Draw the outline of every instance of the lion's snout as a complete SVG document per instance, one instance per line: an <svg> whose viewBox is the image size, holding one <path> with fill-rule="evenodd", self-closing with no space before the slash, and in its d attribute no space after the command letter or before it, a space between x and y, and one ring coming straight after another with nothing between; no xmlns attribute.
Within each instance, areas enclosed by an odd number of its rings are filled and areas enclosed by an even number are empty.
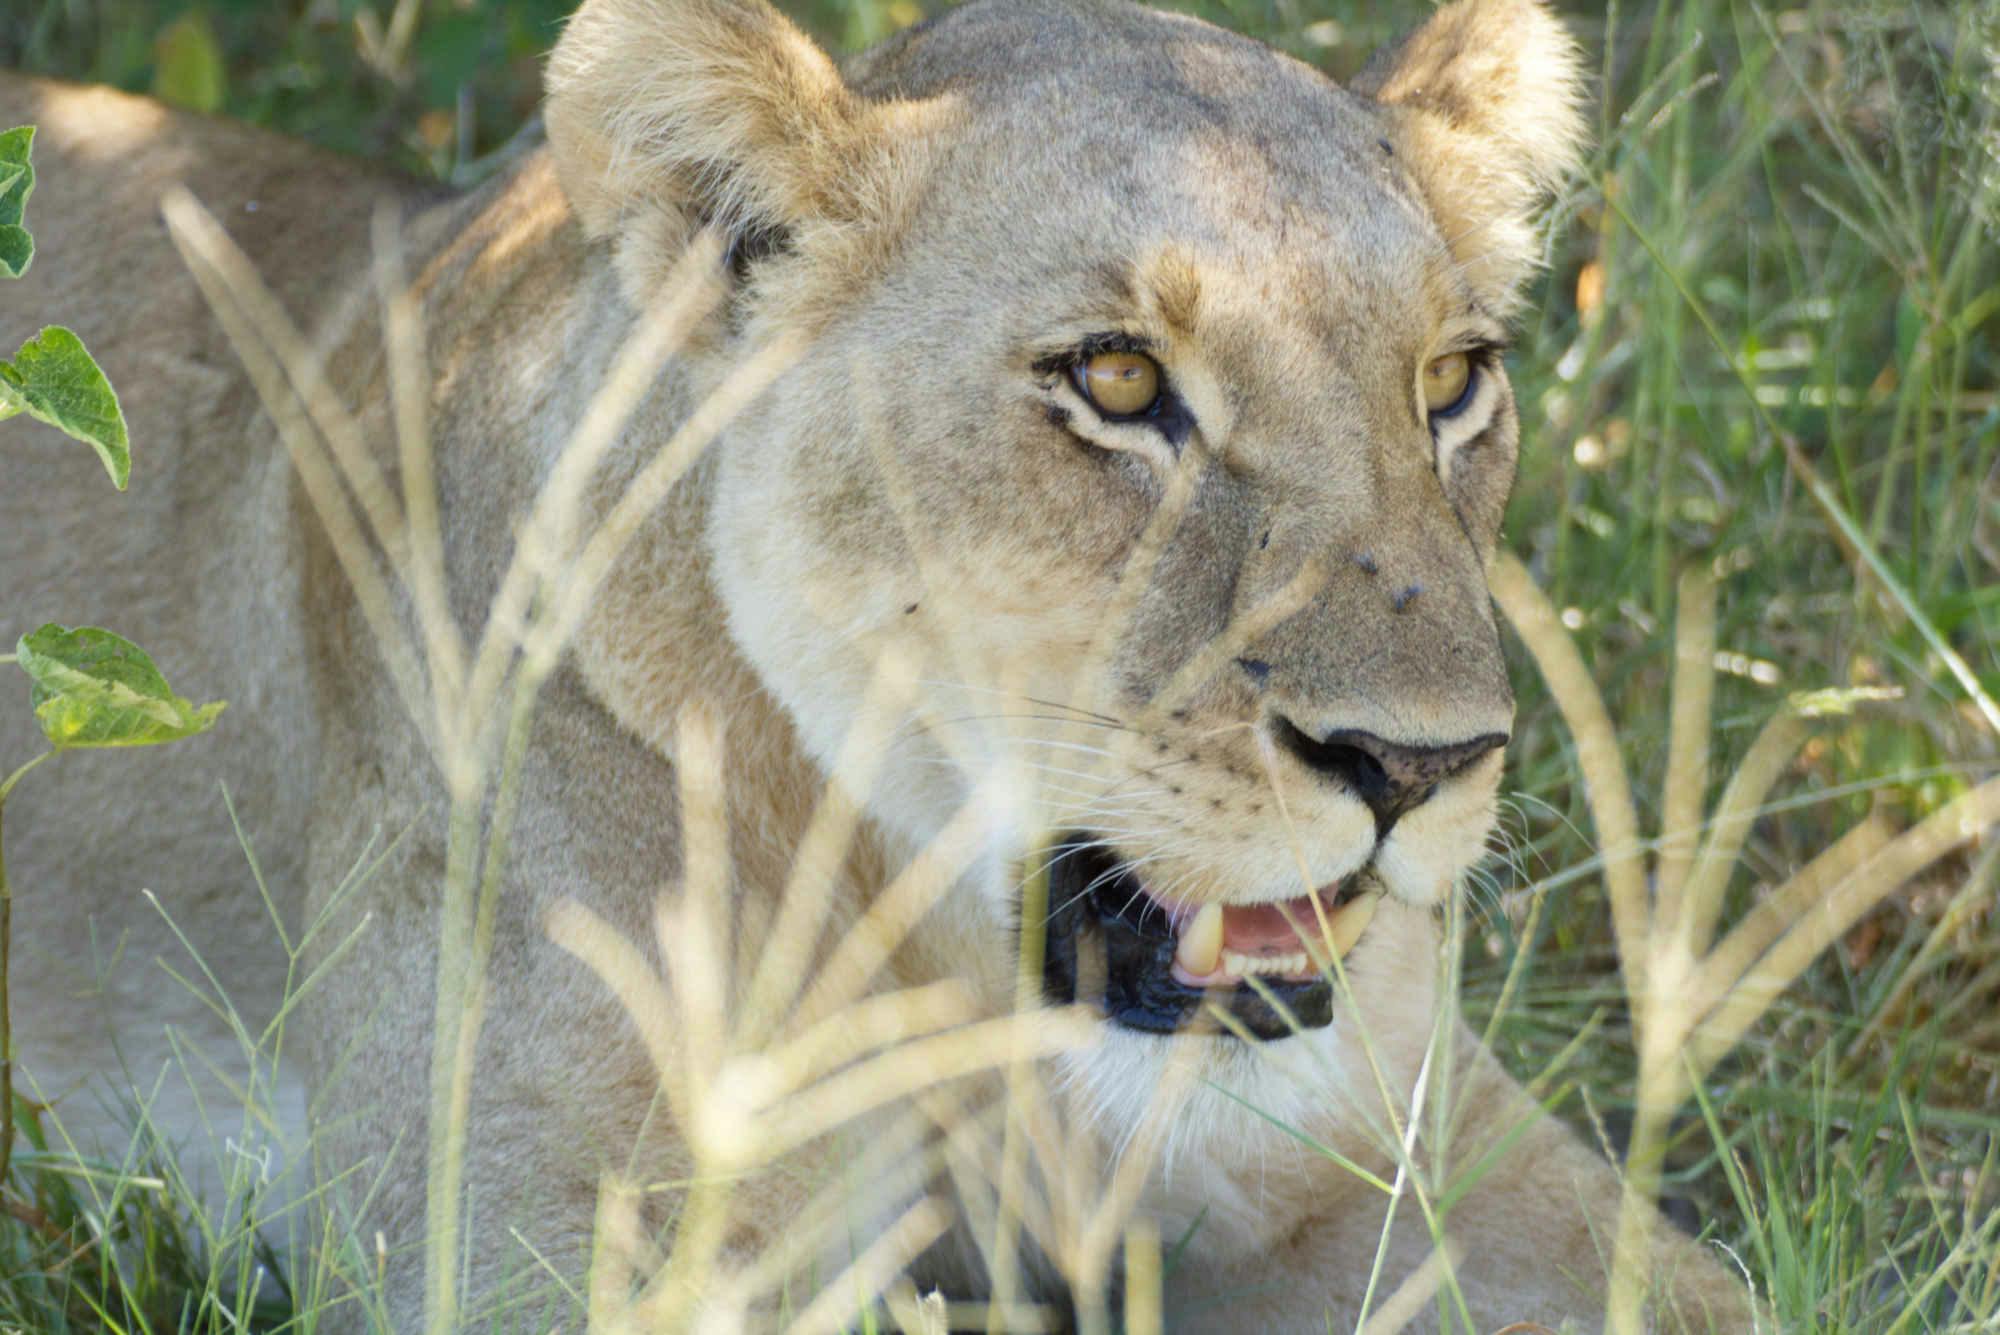
<svg viewBox="0 0 2000 1335"><path fill-rule="evenodd" d="M1395 743L1360 729L1340 729L1316 738L1281 715L1272 722L1272 734L1285 749L1316 773L1337 781L1368 807L1375 819L1378 839L1385 838L1399 817L1428 799L1439 784L1466 770L1483 755L1507 744L1508 734L1490 731L1463 742L1439 745L1410 745Z"/></svg>

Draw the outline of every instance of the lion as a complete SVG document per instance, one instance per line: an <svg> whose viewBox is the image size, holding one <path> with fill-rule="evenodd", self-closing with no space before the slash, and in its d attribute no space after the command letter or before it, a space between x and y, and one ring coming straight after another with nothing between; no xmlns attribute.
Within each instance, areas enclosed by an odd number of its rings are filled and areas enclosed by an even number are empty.
<svg viewBox="0 0 2000 1335"><path fill-rule="evenodd" d="M382 1290L328 1319L401 1328L559 1281L582 1292L605 1181L682 1182L692 1160L642 1033L694 1045L742 995L817 811L850 801L860 826L822 875L824 925L799 969L819 966L956 821L975 830L966 862L850 982L869 995L947 984L973 1018L1011 1015L1019 993L1087 1025L1088 1041L1037 1060L1065 1124L1103 1152L1037 1170L1076 1195L1106 1191L1144 1123L1156 1148L1129 1202L1160 1238L1186 1240L1163 1289L1169 1329L1321 1330L1386 1315L1422 1328L1601 1321L1621 1184L1610 1161L1544 1112L1449 1013L1439 913L1487 845L1514 710L1487 585L1520 441L1502 353L1538 257L1537 214L1581 152L1580 63L1569 37L1537 0L1455 0L1341 87L1308 65L1198 20L1111 0L974 0L838 66L762 0L586 0L549 61L545 144L466 196L129 96L12 76L0 83L0 123L38 124L40 261L0 319L0 342L24 336L26 312L61 312L121 389L139 457L129 498L108 495L85 452L39 428L12 427L0 497L0 624L104 623L146 644L181 688L232 702L213 735L157 754L65 757L10 803L21 1062L28 1086L89 1135L91 1079L124 1070L166 1137L197 1141L243 1062L240 1032L193 978L193 951L254 1035L292 995L279 1121L317 1164L327 1216L365 1244ZM644 384L578 494L589 524L761 349L787 346L608 567L538 697L493 921L463 1153L463 1296L443 1309L423 1261L439 1170L429 1161L440 895L452 848L440 765L255 386L158 214L173 186L202 200L292 311L313 314L330 389L355 408L390 478L402 361L383 352L373 289L378 208L395 216L421 306L428 429L450 618L477 627L576 422L663 294L694 290L670 361ZM636 1015L562 933L582 920L608 928L653 972L692 969L655 903L694 868L684 779L723 756L733 973L716 1014ZM904 1270L915 1291L1065 1299L1111 1283L1044 1253L997 1277L964 1192L952 1225ZM1747 1330L1752 1299L1711 1249L1654 1220L1646 1276L1663 1327ZM820 1136L739 1184L717 1264L775 1248L846 1149ZM886 1221L928 1188L925 1168L856 1186L855 1218ZM1402 1175L1457 1188L1436 1221L1406 1199ZM884 740L861 786L844 749L868 719ZM0 710L0 757L37 742L24 709Z"/></svg>

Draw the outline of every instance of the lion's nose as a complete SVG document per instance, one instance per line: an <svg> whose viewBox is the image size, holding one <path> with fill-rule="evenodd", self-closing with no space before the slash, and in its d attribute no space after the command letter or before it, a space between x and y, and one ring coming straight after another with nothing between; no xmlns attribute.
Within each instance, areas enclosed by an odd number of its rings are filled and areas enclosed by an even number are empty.
<svg viewBox="0 0 2000 1335"><path fill-rule="evenodd" d="M1273 722L1275 738L1311 769L1342 781L1375 815L1378 837L1384 837L1401 815L1424 802L1439 783L1461 771L1488 752L1508 743L1506 733L1488 733L1464 742L1435 746L1413 746L1390 742L1365 730L1339 729L1317 739L1281 716Z"/></svg>

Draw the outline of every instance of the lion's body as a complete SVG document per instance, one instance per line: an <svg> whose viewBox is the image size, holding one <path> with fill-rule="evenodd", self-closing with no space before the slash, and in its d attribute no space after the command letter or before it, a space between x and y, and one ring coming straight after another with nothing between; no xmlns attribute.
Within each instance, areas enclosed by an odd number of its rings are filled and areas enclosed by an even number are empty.
<svg viewBox="0 0 2000 1335"><path fill-rule="evenodd" d="M72 325L113 374L139 446L142 481L128 496L98 495L67 439L29 423L10 423L0 540L9 636L46 622L132 625L176 677L232 697L232 727L188 752L82 753L65 758L53 783L25 784L8 808L10 862L18 884L15 995L24 999L17 1031L32 1068L39 1054L80 1054L49 1073L48 1095L69 1089L69 1077L105 1070L106 1020L124 1036L143 1089L163 1058L162 1022L175 1023L224 1054L237 1045L192 995L162 983L155 959L186 958L139 892L150 888L215 949L239 956L230 992L251 1016L274 1014L284 978L268 932L256 950L238 949L257 897L244 860L227 856L232 837L217 785L227 782L250 831L263 831L262 864L280 894L302 882L310 784L321 732L307 662L302 549L289 464L257 427L258 401L157 218L165 188L182 180L215 203L292 302L314 305L365 262L371 196L394 183L344 160L231 124L177 116L149 102L108 92L9 79L0 83L0 121L38 125L36 160L43 176L30 204L44 254L0 305L0 336L12 349L46 322ZM39 748L32 716L18 706L0 712L0 754L26 759ZM99 1126L97 1089L79 1087L61 1107L81 1132ZM189 1109L171 1081L163 1120L186 1126ZM99 999L87 991L100 977L113 991Z"/></svg>
<svg viewBox="0 0 2000 1335"><path fill-rule="evenodd" d="M370 214L395 202L423 306L449 605L475 632L556 454L697 224L712 221L765 243L626 424L585 505L593 518L761 336L803 329L812 348L730 426L623 552L537 705L480 1029L466 1166L474 1307L544 1279L522 1241L567 1275L580 1271L605 1174L672 1182L689 1167L635 1026L596 973L547 939L551 914L587 909L660 967L654 903L683 873L675 731L685 705L704 705L726 723L736 967L749 974L831 767L883 653L920 660L918 696L831 892L831 943L1022 737L950 730L987 698L1058 699L1126 720L1109 741L1063 717L1025 742L1108 756L1078 762L1180 896L1267 900L1365 873L1388 887L1348 965L1356 1008L1256 1059L1238 1040L1117 1033L1056 1065L1072 1123L1114 1147L1142 1114L1173 1045L1201 1045L1206 1074L1382 1176L1394 1162L1363 1124L1381 1107L1358 1032L1367 1029L1389 1093L1407 1103L1437 1021L1435 905L1484 844L1499 753L1456 769L1387 821L1243 724L1265 712L1421 749L1507 731L1510 707L1481 574L1512 472L1514 422L1496 371L1476 438L1403 456L1373 441L1409 438L1405 369L1436 353L1426 322L1492 318L1509 308L1525 245L1517 212L1570 150L1566 127L1522 162L1442 198L1444 115L1394 117L1239 38L1126 8L991 1L855 63L850 86L761 8L626 1L586 7L553 67L552 145L473 198L451 201L279 140L113 95L0 77L0 124L37 123L39 262L0 313L8 347L46 318L76 326L123 394L137 456L130 496L113 496L82 449L11 423L0 496L0 627L101 623L148 645L179 690L232 702L214 736L154 755L69 756L35 774L8 806L22 1062L47 1097L108 1068L106 1035L121 1034L139 1087L157 1075L170 1023L233 1072L235 1036L154 961L188 972L186 951L137 892L148 887L255 1027L278 1008L285 960L214 788L226 782L291 939L317 923L301 969L340 957L293 1024L325 1175L359 1163L374 1192L356 1225L390 1245L388 1300L400 1329L420 1312L439 895L447 850L444 789L268 419L155 212L161 191L183 182L212 210L329 352L330 380L394 469L391 397L371 285ZM1314 1329L1355 1319L1383 1223L1379 1193L1243 1109L1211 1096L1186 1106L1140 1199L1168 1239L1201 1224L1169 1287L1173 1328ZM1598 1312L1618 1181L1463 1035L1450 1040L1456 1136L1421 1149L1440 1172L1526 1127L1450 1217L1464 1295L1482 1328ZM887 958L875 989L955 980L985 1013L1009 1009L1021 843L1081 818L1041 791ZM1139 426L1098 423L1042 361L1046 340L1104 328L1147 330L1201 429L1166 452ZM1075 683L1178 458L1214 450L1098 682ZM1246 646L1263 673L1195 681L1170 719L1145 710L1197 649L1304 587ZM805 1153L751 1186L733 1252L779 1238L826 1177ZM1656 1261L1686 1314L1742 1321L1741 1293L1708 1256L1663 1229ZM1390 1290L1434 1250L1418 1209L1403 1206L1383 1271ZM968 1294L988 1287L967 1246L934 1248L923 1279ZM1445 87L1417 49L1370 84L1387 103L1403 80ZM31 721L0 709L0 763L33 750ZM1556 103L1523 111L1567 126L1568 63L1558 53ZM858 1209L896 1211L910 1188L892 1177ZM924 378L940 354L980 368L969 380ZM160 1119L185 1133L200 1110L171 1095ZM358 858L389 852L343 891Z"/></svg>

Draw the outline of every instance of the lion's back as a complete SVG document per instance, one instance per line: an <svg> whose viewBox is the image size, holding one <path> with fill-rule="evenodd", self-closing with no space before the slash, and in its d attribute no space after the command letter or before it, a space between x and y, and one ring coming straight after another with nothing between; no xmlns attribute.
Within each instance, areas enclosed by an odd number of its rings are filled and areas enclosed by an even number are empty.
<svg viewBox="0 0 2000 1335"><path fill-rule="evenodd" d="M411 198L422 188L386 173L272 134L121 93L0 72L0 127L33 124L36 183L25 218L38 250L28 274L0 289L0 357L48 324L68 325L82 338L120 395L133 447L132 490L116 499L88 451L32 421L8 423L9 476L34 479L34 487L0 487L0 565L9 575L0 597L1 624L12 627L25 602L55 596L72 619L89 611L74 600L141 603L159 591L163 553L143 549L147 538L189 531L206 509L229 506L233 491L262 460L251 429L256 407L236 356L178 253L160 214L161 198L183 185L215 215L299 322L310 326L330 316L336 295L365 277L369 212L383 196Z"/></svg>
<svg viewBox="0 0 2000 1335"><path fill-rule="evenodd" d="M227 1060L234 1043L153 961L188 964L176 936L139 892L150 891L205 954L237 965L236 1001L250 1017L269 1012L283 976L275 942L217 790L225 775L276 894L287 895L295 878L316 745L305 678L291 475L236 356L176 249L159 212L164 192L185 184L241 244L298 322L310 326L330 316L341 292L366 288L369 216L383 195L416 203L425 188L287 139L111 91L0 73L0 128L33 123L36 184L25 217L38 251L25 278L0 285L0 358L50 323L72 327L105 369L126 414L134 458L129 491L117 494L90 449L24 417L0 425L0 652L43 621L104 625L144 645L183 694L232 703L213 735L158 751L70 754L36 772L8 801L8 866L16 894L16 1034L28 1072L45 1093L77 1088L81 1078L117 1068L101 1044L118 1027L142 1048L166 1021L183 1025ZM0 697L0 768L43 749L24 697ZM75 1130L86 1132L94 1099L86 1085L63 1105ZM151 1050L133 1052L136 1070L153 1071Z"/></svg>

